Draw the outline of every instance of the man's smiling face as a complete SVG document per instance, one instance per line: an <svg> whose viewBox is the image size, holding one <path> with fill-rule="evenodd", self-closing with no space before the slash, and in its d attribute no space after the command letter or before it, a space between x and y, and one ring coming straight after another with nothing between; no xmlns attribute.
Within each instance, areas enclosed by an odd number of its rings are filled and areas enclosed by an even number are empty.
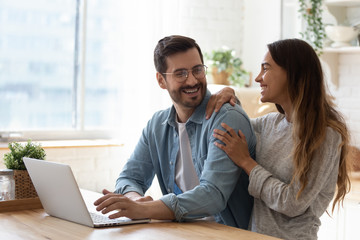
<svg viewBox="0 0 360 240"><path fill-rule="evenodd" d="M175 80L174 74L169 74L165 75L161 80L160 86L167 89L177 111L184 111L191 115L195 108L200 105L206 93L207 84L206 81L206 77L200 79L196 79L192 73L192 69L203 64L200 57L199 53L196 48L192 48L184 52L177 53L166 58L168 68L166 72L168 73L172 73L178 70L188 70L189 72L187 79L183 82L179 82Z"/></svg>

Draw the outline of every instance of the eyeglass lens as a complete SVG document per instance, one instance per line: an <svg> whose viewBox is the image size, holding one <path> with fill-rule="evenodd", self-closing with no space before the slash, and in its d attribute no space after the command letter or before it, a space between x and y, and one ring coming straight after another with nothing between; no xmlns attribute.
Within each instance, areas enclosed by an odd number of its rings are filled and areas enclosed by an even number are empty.
<svg viewBox="0 0 360 240"><path fill-rule="evenodd" d="M205 77L206 73L206 66L202 65L201 66L197 66L192 69L191 70L192 75L197 79L201 79ZM189 74L189 70L185 69L181 69L183 70L178 70L174 72L174 75L177 81L183 82L184 81L188 78Z"/></svg>

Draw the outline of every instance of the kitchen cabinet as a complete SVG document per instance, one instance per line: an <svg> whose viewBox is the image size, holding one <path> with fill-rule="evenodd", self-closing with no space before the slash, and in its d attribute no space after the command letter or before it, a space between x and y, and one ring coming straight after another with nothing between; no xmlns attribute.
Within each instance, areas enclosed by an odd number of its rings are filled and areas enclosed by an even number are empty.
<svg viewBox="0 0 360 240"><path fill-rule="evenodd" d="M356 24L358 20L352 17L351 11L355 9L356 8L360 7L360 0L325 0L324 3L329 13L335 17L338 25L343 25L347 24L353 25L351 24Z"/></svg>
<svg viewBox="0 0 360 240"><path fill-rule="evenodd" d="M324 3L325 6L324 11L328 11L336 20L338 25L356 25L360 24L360 0L325 0ZM339 56L346 54L355 54L360 57L360 44L358 40L356 46L336 48L326 47L323 50L323 54L321 55L321 59L324 64L323 65L324 70L326 77L328 77L329 82L337 88L339 85L339 73L338 69L339 65ZM326 22L323 23L326 24Z"/></svg>
<svg viewBox="0 0 360 240"><path fill-rule="evenodd" d="M341 55L350 54L354 54L360 58L360 47L358 46L354 46L350 47L334 48L328 47L323 49L323 52L320 58L322 61L323 70L325 74L325 77L328 78L328 81L337 88L339 85L339 57L341 57Z"/></svg>

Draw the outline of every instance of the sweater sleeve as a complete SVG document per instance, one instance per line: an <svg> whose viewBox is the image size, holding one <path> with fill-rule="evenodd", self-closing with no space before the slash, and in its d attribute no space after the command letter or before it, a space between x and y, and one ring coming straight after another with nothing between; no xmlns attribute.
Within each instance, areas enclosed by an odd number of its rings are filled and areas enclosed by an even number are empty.
<svg viewBox="0 0 360 240"><path fill-rule="evenodd" d="M331 200L334 194L337 179L340 155L339 145L341 141L341 135L328 127L327 134L325 140L321 146L316 152L311 162L312 162L308 175L308 183L298 199L296 198L297 192L301 189L298 181L293 182L293 184L286 183L275 177L268 171L260 165L256 166L250 173L249 193L256 198L260 199L271 209L286 215L290 217L294 217L302 214L308 209L310 205L317 206L326 206ZM273 150L277 151L275 148L281 148L281 146L274 146Z"/></svg>

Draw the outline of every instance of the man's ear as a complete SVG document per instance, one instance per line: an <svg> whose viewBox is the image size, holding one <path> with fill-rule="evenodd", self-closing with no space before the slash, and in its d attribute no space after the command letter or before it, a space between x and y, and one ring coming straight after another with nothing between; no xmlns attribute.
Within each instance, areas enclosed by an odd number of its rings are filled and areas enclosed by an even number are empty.
<svg viewBox="0 0 360 240"><path fill-rule="evenodd" d="M156 76L159 86L163 89L166 89L166 83L163 75L158 72L157 71Z"/></svg>

